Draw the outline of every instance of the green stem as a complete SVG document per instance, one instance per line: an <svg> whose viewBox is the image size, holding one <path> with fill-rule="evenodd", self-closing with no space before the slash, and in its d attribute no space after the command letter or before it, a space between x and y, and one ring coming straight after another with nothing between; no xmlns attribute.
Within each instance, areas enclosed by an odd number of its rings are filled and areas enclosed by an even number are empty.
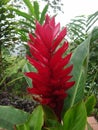
<svg viewBox="0 0 98 130"><path fill-rule="evenodd" d="M78 79L78 81L75 87L75 89L71 103L70 107L71 105L71 108L74 104L77 93L79 84L81 79L82 73L82 68L80 74L80 75Z"/></svg>
<svg viewBox="0 0 98 130"><path fill-rule="evenodd" d="M5 76L0 83L0 85L2 85L6 78L6 76Z"/></svg>
<svg viewBox="0 0 98 130"><path fill-rule="evenodd" d="M14 82L24 77L25 76L20 76L22 77L19 77L11 81L6 84L8 86Z"/></svg>

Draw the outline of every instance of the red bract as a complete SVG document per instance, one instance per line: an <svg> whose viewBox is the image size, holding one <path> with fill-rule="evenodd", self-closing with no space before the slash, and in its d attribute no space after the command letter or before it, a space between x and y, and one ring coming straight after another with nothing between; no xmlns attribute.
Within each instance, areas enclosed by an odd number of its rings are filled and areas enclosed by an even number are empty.
<svg viewBox="0 0 98 130"><path fill-rule="evenodd" d="M32 79L33 86L31 89L29 86L28 91L28 92L32 94L33 98L37 101L38 101L42 104L46 105L53 109L59 119L61 118L61 112L63 107L64 101L67 95L66 91L74 85L74 81L69 81L72 77L70 74L72 70L73 66L72 65L68 67L68 63L69 63L71 57L71 53L66 56L64 56L64 54L68 48L68 42L65 41L62 46L60 44L61 42L64 38L66 34L66 28L64 28L60 33L60 26L59 22L56 26L55 22L55 18L50 18L47 14L45 22L43 25L40 25L37 21L36 24L35 36L34 36L31 34L29 34L30 40L28 43L30 50L32 56L27 56L27 58L32 65L37 69L37 72L27 72L26 75L27 76Z"/></svg>

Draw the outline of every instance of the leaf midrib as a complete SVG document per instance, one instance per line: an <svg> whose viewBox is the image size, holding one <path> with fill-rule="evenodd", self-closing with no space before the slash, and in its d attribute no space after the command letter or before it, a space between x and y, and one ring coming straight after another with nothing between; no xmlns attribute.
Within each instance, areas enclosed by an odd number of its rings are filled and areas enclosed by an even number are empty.
<svg viewBox="0 0 98 130"><path fill-rule="evenodd" d="M72 101L70 106L72 107L74 104L75 98L77 94L78 88L79 83L82 75L82 69L81 69L79 78L77 79L79 79L75 88L76 88L73 95Z"/></svg>

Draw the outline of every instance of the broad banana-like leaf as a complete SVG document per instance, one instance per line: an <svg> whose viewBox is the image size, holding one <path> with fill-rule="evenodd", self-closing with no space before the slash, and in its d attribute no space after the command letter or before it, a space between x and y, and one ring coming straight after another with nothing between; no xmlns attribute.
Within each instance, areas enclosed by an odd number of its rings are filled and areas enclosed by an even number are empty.
<svg viewBox="0 0 98 130"><path fill-rule="evenodd" d="M0 128L4 128L8 130L14 130L14 126L17 124L20 124L26 122L26 121L29 117L30 114L21 110L15 108L11 106L0 106Z"/></svg>
<svg viewBox="0 0 98 130"><path fill-rule="evenodd" d="M16 125L16 130L42 130L42 127L44 123L44 114L42 106L38 106L38 107L34 109L34 110L30 116L30 117L27 122L21 125Z"/></svg>
<svg viewBox="0 0 98 130"><path fill-rule="evenodd" d="M85 104L84 102L81 102L79 103L68 110L65 114L63 120L63 129L61 130L85 130L87 119L87 115L86 111Z"/></svg>
<svg viewBox="0 0 98 130"><path fill-rule="evenodd" d="M75 85L68 91L68 97L65 99L64 110L66 110L71 107L78 102L79 102L83 99L84 93L85 84L86 80L86 75L88 63L89 51L89 47L91 35L86 39L86 40L77 47L73 53L71 60L71 64L73 64L74 68L73 66L73 70L72 74L74 78L72 79L75 81Z"/></svg>

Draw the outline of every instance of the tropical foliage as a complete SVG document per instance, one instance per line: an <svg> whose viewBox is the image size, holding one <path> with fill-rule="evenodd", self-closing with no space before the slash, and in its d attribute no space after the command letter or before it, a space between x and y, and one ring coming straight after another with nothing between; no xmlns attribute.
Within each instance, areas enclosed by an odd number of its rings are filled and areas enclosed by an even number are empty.
<svg viewBox="0 0 98 130"><path fill-rule="evenodd" d="M89 33L93 33L92 34L90 42L90 49L88 68L88 73L87 71L88 75L86 76L88 76L86 84L86 88L85 92L89 95L93 92L94 93L97 95L98 95L98 80L97 82L98 76L98 64L97 66L98 58L98 52L97 54L98 46L98 27L96 23L98 18L98 11L95 12L95 13L88 16L89 17L81 16L77 16L76 18L72 19L70 23L67 26L69 31L67 32L69 32L68 36L71 41L71 48L72 50L77 46L88 37Z"/></svg>
<svg viewBox="0 0 98 130"><path fill-rule="evenodd" d="M0 65L1 69L0 70L2 71L1 74L0 84L1 88L4 86L14 85L13 83L17 84L17 81L22 81L19 83L22 84L20 83L25 81L24 80L22 72L23 65L26 63L25 59L21 60L25 54L26 52L25 50L29 51L28 50L27 46L24 41L27 41L27 36L29 32L31 32L33 33L36 20L37 20L42 24L44 20L45 15L48 9L48 5L45 6L42 12L40 12L39 7L39 5L37 1L34 2L32 6L31 2L28 0L23 0L24 4L25 3L28 10L28 12L26 13L12 6L11 7L11 2L9 5L9 0L5 0L1 2L0 1L1 7L1 26L1 31L2 33L0 39L0 49L2 49L0 52ZM20 20L17 19L16 14L20 16L21 16ZM17 53L18 51L19 53L19 57L16 57ZM10 57L11 54L15 54L16 55L12 57L12 56ZM12 67L15 67L14 71L12 71ZM18 85L18 88L22 87L20 86L22 85ZM22 49L19 48L22 46ZM17 50L16 48L17 46ZM21 56L22 54L22 58ZM15 86L17 86L16 84ZM15 22L16 21L18 22ZM16 52L13 52L14 51ZM6 71L3 71L4 70Z"/></svg>
<svg viewBox="0 0 98 130"><path fill-rule="evenodd" d="M4 83L5 81L4 82L5 78L4 77L5 73L5 68L9 66L8 62L6 60L5 55L9 56L10 54L10 49L14 49L12 48L14 47L16 43L18 38L16 37L15 32L16 34L15 28L16 28L15 26L16 22L14 21L14 17L15 15L11 12L13 11L9 11L7 6L7 2L8 4L9 0L3 0L5 1L0 0L0 22L1 20L0 25L0 33L1 31L0 36L0 74L1 72L0 81L0 87L3 81Z"/></svg>
<svg viewBox="0 0 98 130"><path fill-rule="evenodd" d="M40 7L37 1L34 1L32 5L30 1L31 0L23 0L23 1L25 4L27 8L27 12L22 11L16 8L10 7L9 10L13 11L19 16L21 16L21 18L18 23L18 26L17 31L20 35L22 40L25 41L27 41L27 35L30 31L32 33L34 32L36 20L40 22L42 24L44 20L45 16L46 13L48 9L48 5L46 5L42 11L41 13L40 8Z"/></svg>
<svg viewBox="0 0 98 130"><path fill-rule="evenodd" d="M10 130L32 130L30 129L39 130L80 130L84 130L87 123L89 129L91 129L87 121L87 116L91 115L93 110L93 112L97 118L98 114L98 65L98 28L97 24L98 18L98 11L88 16L78 16L74 18L66 25L68 29L68 33L67 35L69 43L70 43L68 53L71 51L73 56L70 59L70 65L74 65L71 75L73 75L73 80L75 81L75 85L67 91L68 96L64 101L61 118L62 122L58 121L57 115L53 108L48 105L50 107L45 106L46 102L42 103L45 105L39 105L31 114L9 106L0 106L0 127ZM27 52L30 55L29 49L27 45L27 41L29 40L28 35L29 31L35 37L36 21L38 21L40 25L39 27L44 24L44 20L49 7L50 6L54 8L54 13L58 9L60 9L58 4L60 1L55 2L54 0L48 0L48 4L45 5L42 10L41 10L39 1L33 1L27 0L17 1L21 3L16 6L15 4L16 0L11 1L9 0L0 0L0 21L1 19L0 25L1 29L0 38L0 74L1 72L0 81L0 92L5 91L11 92L18 95L23 95L27 94L26 89L27 85L32 88L32 80L24 76L23 72L31 72L35 73L37 72L36 68L27 62L25 56ZM37 49L32 55L35 55L35 59L39 57L41 61L46 63L38 52ZM58 58L54 56L53 60L55 60L54 64L51 64L51 67L56 63ZM35 95L33 96L36 100L39 99L41 104L41 98L37 97ZM61 44L57 48L62 47L63 44L60 40ZM53 93L49 90L48 94L52 94L54 98ZM61 49L57 54L63 53ZM49 35L51 40L51 32ZM20 45L22 45L22 49L20 49ZM9 120L10 116L13 119ZM32 49L31 42L30 44L29 44ZM42 87L43 82L42 80L41 85ZM30 90L33 95L32 89ZM59 102L57 107L60 106ZM15 49L19 47L19 50ZM55 52L51 55L55 55ZM36 79L33 74L33 78ZM38 84L37 80L35 84ZM39 35L37 31L36 33L38 35ZM46 33L46 37L48 37ZM34 37L33 43L35 39ZM96 107L94 107L96 103Z"/></svg>
<svg viewBox="0 0 98 130"><path fill-rule="evenodd" d="M86 125L87 115L91 114L91 110L92 111L95 104L95 97L93 96L89 97L84 103L83 100L83 93L82 93L79 95L80 92L83 92L83 90L80 90L79 85L79 84L83 85L80 87L83 89L84 87L84 85L80 83L83 82L85 83L84 76L84 70L86 67L85 65L83 70L82 66L85 64L79 64L80 62L80 60L78 57L77 63L75 59L79 54L84 52L84 48L86 48L85 51L84 55L81 59L83 60L81 62L84 61L86 55L87 57L89 44L90 39L88 39L80 45L79 46L79 47L75 49L72 59L74 66L80 68L81 72L80 70L77 74L76 71L76 69L74 69L73 74L74 75L76 80L76 84L73 89L73 90L69 89L69 94L72 93L69 97L72 96L71 100L67 99L66 99L65 103L67 102L71 107L65 112L66 109L64 109L64 113L62 118L63 124L62 124L59 122L58 122L57 118L54 113L51 109L44 106L39 106L35 109L31 115L30 115L19 110L17 110L11 107L5 107L5 108L1 106L0 110L1 112L0 120L1 120L0 125L1 127L6 128L9 130L13 130L13 126L16 125L15 129L19 130L23 129L30 130L31 128L38 129L40 130L44 128L44 130L48 128L51 130L53 129L64 130L70 129L71 130L72 130L73 127L76 130L81 129L79 130L84 130ZM11 115L16 118L14 119L9 121L10 114ZM6 116L3 115L4 111L8 111L8 112ZM85 43L85 47L83 46ZM72 122L70 125L70 121ZM66 104L65 108L67 106ZM78 93L78 97L77 95ZM90 110L89 108L90 106ZM20 124L21 122L21 126ZM79 50L81 51L78 51ZM79 92L78 91L79 89ZM79 103L76 103L77 102Z"/></svg>

